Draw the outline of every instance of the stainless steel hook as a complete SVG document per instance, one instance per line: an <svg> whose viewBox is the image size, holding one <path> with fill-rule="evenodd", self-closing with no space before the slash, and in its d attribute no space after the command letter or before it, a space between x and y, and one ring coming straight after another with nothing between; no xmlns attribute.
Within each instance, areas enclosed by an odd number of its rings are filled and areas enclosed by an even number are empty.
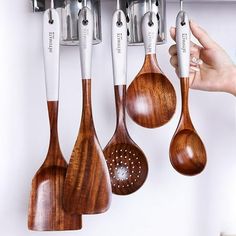
<svg viewBox="0 0 236 236"><path fill-rule="evenodd" d="M52 24L53 24L54 20L53 22L52 12L52 9L54 9L54 2L55 1L51 0L49 12L49 23Z"/></svg>
<svg viewBox="0 0 236 236"><path fill-rule="evenodd" d="M183 11L183 0L180 0L180 10Z"/></svg>
<svg viewBox="0 0 236 236"><path fill-rule="evenodd" d="M117 0L117 10L120 10L120 0Z"/></svg>
<svg viewBox="0 0 236 236"><path fill-rule="evenodd" d="M117 18L118 16L117 21L117 26L120 27L124 24L123 23L121 19L121 12L119 12ZM120 10L120 0L117 0L117 10Z"/></svg>
<svg viewBox="0 0 236 236"><path fill-rule="evenodd" d="M87 11L86 10L82 12L83 14L84 12L82 24L84 25L88 25L89 22L87 16ZM84 0L83 3L83 8L86 8L87 6L87 0Z"/></svg>
<svg viewBox="0 0 236 236"><path fill-rule="evenodd" d="M152 7L152 0L149 0L149 7L150 11L149 9L150 13L149 24L148 22L149 26L153 26L154 25L153 20L153 16L152 12L153 14Z"/></svg>
<svg viewBox="0 0 236 236"><path fill-rule="evenodd" d="M180 11L183 12L181 24L182 26L186 25L186 14L183 9L183 0L180 0Z"/></svg>

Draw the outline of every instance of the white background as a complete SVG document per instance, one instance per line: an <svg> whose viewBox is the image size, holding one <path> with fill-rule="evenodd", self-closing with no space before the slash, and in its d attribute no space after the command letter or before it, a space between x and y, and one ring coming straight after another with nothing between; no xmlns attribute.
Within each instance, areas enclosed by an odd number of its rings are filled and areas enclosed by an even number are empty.
<svg viewBox="0 0 236 236"><path fill-rule="evenodd" d="M168 48L174 42L168 37L168 44L156 48L160 66L175 86L178 96L178 105L176 114L170 123L162 128L151 130L141 128L127 118L128 126L130 133L133 138L145 152L149 162L149 175L144 187L131 196L124 197L114 196L111 208L107 213L100 215L83 217L83 230L78 232L51 233L55 234L91 236L99 235L108 236L128 235L133 236L153 235L174 236L217 236L224 230L236 234L236 125L235 98L228 94L191 91L190 106L193 121L206 146L208 155L208 165L204 172L196 177L184 177L174 171L170 164L168 156L169 144L178 122L180 110L180 97L179 82L169 62ZM0 121L0 234L6 236L44 235L27 230L27 211L31 180L34 174L42 163L48 148L49 129L46 102L42 50L42 13L32 14L30 0L10 0L1 2L0 19L0 106L1 110ZM103 148L113 134L115 123L115 113L110 45L110 33L111 15L115 6L114 2L102 1L102 16L103 42L99 45L94 47L93 66L93 106L94 118L98 136ZM68 160L79 128L81 109L81 89L79 52L77 47L61 47L61 75L59 128L61 147L64 154ZM236 3L186 3L186 9L191 17L206 29L226 50L236 63ZM144 51L143 47L130 47L128 58L128 84L133 79L143 64ZM167 4L168 28L174 24L178 6L175 2Z"/></svg>

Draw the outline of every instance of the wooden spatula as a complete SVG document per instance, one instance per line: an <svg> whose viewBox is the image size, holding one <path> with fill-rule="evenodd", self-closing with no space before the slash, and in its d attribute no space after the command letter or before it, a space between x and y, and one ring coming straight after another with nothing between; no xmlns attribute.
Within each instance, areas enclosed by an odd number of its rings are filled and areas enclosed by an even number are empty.
<svg viewBox="0 0 236 236"><path fill-rule="evenodd" d="M104 212L109 208L111 197L111 187L109 175L105 160L105 158L97 138L92 117L91 94L91 59L92 51L93 29L93 16L90 9L83 7L80 13L78 23L79 31L80 51L82 74L83 96L83 109L79 133L73 150L65 180L63 200L65 210L71 213L84 214L95 214Z"/></svg>
<svg viewBox="0 0 236 236"><path fill-rule="evenodd" d="M44 231L75 230L81 229L82 225L81 216L64 212L62 205L62 200L63 186L67 168L67 164L61 152L59 144L57 128L58 106L59 70L59 17L55 9L48 9L44 15L44 25L43 36L44 46L45 68L46 83L47 91L48 108L50 124L50 145L46 159L35 175L32 181L32 188L30 198L28 217L28 226L29 230Z"/></svg>

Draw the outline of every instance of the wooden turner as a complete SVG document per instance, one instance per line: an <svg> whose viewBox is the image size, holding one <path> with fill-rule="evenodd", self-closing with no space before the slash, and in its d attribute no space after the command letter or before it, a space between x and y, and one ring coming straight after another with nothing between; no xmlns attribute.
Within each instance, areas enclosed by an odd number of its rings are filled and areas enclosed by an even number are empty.
<svg viewBox="0 0 236 236"><path fill-rule="evenodd" d="M44 28L43 32L44 52L45 71L49 117L50 125L50 145L46 159L35 175L32 181L32 188L30 198L28 217L28 227L30 230L43 231L75 230L81 229L82 225L81 216L64 212L62 205L62 197L64 181L67 168L67 164L61 152L59 142L57 129L58 105L59 71L59 19L57 11L53 9L49 9L44 14Z"/></svg>
<svg viewBox="0 0 236 236"><path fill-rule="evenodd" d="M64 206L65 210L71 213L84 214L92 214L103 213L109 208L111 197L111 188L109 175L106 164L104 155L100 146L95 130L92 116L91 93L91 59L92 51L93 29L93 16L90 9L83 7L80 13L78 23L79 30L80 52L82 73L83 97L83 106L82 115L79 133L71 157L66 177L64 188Z"/></svg>

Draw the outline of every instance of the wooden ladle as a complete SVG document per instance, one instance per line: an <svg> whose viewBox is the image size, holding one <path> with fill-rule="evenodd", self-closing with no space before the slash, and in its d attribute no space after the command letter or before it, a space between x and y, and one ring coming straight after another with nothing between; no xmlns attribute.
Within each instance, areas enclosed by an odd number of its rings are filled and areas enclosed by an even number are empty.
<svg viewBox="0 0 236 236"><path fill-rule="evenodd" d="M179 67L179 74L181 86L182 104L182 111L181 116L178 127L171 142L170 147L170 160L173 166L179 173L192 176L198 174L204 170L207 161L206 157L206 153L204 145L197 133L193 125L190 117L188 105L189 85L189 74L190 52L190 30L188 16L184 11L180 11L177 17L176 24L177 31L176 32L176 37L178 57Z"/></svg>
<svg viewBox="0 0 236 236"><path fill-rule="evenodd" d="M131 138L127 130L125 116L126 81L127 48L127 33L126 18L124 12L119 10L119 6L113 15L112 26L112 48L114 83L117 118L116 130L113 136L105 148L104 151L111 179L112 188L112 192L119 195L125 195L130 194L138 190L142 186L146 179L148 172L148 166L146 158L143 152Z"/></svg>
<svg viewBox="0 0 236 236"><path fill-rule="evenodd" d="M80 12L78 21L81 65L82 73L83 97L83 107L80 127L78 136L71 157L65 181L64 188L63 201L65 210L71 213L84 214L96 214L105 212L109 208L112 194L111 189L110 179L105 159L95 131L92 115L91 92L91 63L92 51L93 29L93 16L91 10L84 6Z"/></svg>
<svg viewBox="0 0 236 236"><path fill-rule="evenodd" d="M144 127L149 128L154 128L159 127L167 123L172 117L175 112L176 106L176 96L174 88L170 82L167 78L162 72L158 65L156 55L156 44L158 29L158 21L155 12L147 12L144 16L142 22L142 31L146 54L144 64L141 70L133 81L128 88L127 93L127 111L130 117L138 124Z"/></svg>
<svg viewBox="0 0 236 236"><path fill-rule="evenodd" d="M50 124L50 144L46 159L33 178L32 183L28 216L28 226L29 230L42 231L79 230L82 226L81 215L66 213L63 208L62 201L62 196L65 176L67 169L67 164L61 152L58 137L57 127L58 113L58 99L59 77L59 19L57 11L53 9L50 9L44 12L44 27L43 34L45 70L49 118Z"/></svg>

